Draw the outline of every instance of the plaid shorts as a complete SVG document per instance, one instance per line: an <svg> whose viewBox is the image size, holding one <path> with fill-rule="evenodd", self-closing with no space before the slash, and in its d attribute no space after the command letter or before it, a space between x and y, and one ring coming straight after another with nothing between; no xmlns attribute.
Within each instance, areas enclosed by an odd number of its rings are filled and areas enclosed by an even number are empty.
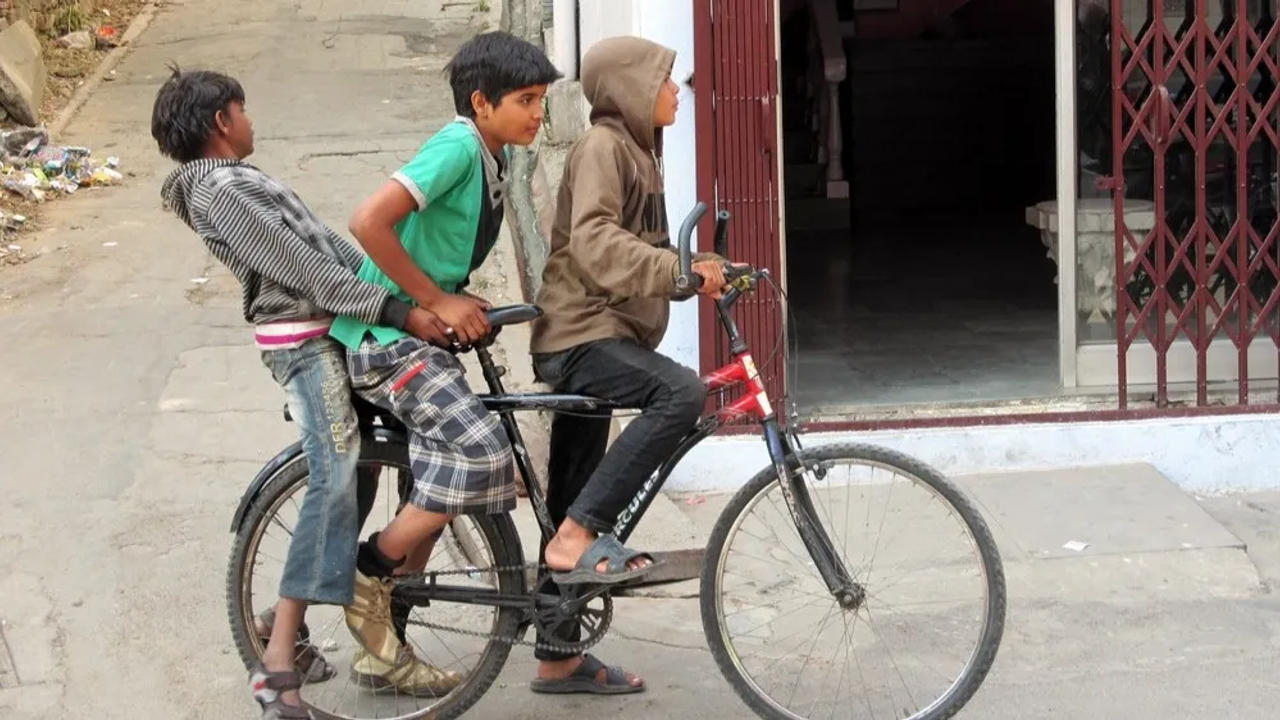
<svg viewBox="0 0 1280 720"><path fill-rule="evenodd" d="M490 414L466 384L463 366L453 354L412 337L385 346L367 338L357 349L347 351L353 390L368 401L393 413L409 429L409 455L415 485L408 502L421 509L450 515L469 514L496 514L510 511L516 507L515 469L512 450L497 415Z"/></svg>

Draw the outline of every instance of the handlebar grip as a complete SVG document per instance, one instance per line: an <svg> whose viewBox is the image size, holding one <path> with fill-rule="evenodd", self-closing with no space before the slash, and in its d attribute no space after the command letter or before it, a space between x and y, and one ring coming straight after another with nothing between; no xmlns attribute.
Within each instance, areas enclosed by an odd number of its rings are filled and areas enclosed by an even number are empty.
<svg viewBox="0 0 1280 720"><path fill-rule="evenodd" d="M697 287L691 277L692 255L692 233L697 224L705 214L707 210L706 204L702 202L697 202L682 223L678 233L679 276L676 283L678 291L687 292Z"/></svg>
<svg viewBox="0 0 1280 720"><path fill-rule="evenodd" d="M729 222L731 218L731 214L726 210L719 210L716 215L716 223L714 244L713 249L716 254L722 257L728 257L728 244L727 235Z"/></svg>
<svg viewBox="0 0 1280 720"><path fill-rule="evenodd" d="M692 234L694 229L705 214L707 210L706 204L698 201L682 223L677 236L681 262L681 271L686 274L690 271L692 253Z"/></svg>

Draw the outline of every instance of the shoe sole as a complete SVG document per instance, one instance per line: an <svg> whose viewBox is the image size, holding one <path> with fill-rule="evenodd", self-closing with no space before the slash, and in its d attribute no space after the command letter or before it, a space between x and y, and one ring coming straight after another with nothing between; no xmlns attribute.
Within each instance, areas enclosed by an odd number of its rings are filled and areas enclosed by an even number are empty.
<svg viewBox="0 0 1280 720"><path fill-rule="evenodd" d="M380 676L364 674L352 669L350 673L350 679L358 686L378 695L393 694L401 694L413 697L438 699L447 695L451 690L441 694L425 688L417 692L399 688L393 683L386 680Z"/></svg>
<svg viewBox="0 0 1280 720"><path fill-rule="evenodd" d="M656 561L644 567L613 574L601 574L593 568L577 568L571 571L552 571L549 576L558 585L577 585L614 586L643 577L664 565L666 561Z"/></svg>

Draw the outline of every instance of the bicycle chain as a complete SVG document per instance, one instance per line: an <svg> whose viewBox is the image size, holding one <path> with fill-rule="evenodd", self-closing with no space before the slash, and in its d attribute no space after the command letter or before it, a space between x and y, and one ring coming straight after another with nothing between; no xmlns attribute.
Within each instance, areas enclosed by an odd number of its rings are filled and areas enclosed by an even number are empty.
<svg viewBox="0 0 1280 720"><path fill-rule="evenodd" d="M582 654L602 640L611 625L613 604L608 591L594 597L603 597L604 605L601 625L592 638L572 644L562 644L539 641L530 641L523 638L463 629L411 618L407 622L412 625L468 636L484 638L513 646L525 646L560 654L573 655ZM512 572L517 571L524 573L530 570L541 571L550 569L544 564L528 563L520 565L436 571L400 576L396 580L426 580L431 576L460 575L469 575ZM534 601L532 594L529 600Z"/></svg>

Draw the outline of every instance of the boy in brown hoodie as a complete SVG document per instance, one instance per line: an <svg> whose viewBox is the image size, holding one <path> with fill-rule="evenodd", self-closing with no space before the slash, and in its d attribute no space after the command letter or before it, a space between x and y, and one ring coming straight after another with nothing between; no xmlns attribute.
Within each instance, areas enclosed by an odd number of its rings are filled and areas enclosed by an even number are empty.
<svg viewBox="0 0 1280 720"><path fill-rule="evenodd" d="M669 303L677 294L678 256L670 246L662 166L662 128L674 124L678 89L670 77L675 51L637 37L614 37L595 44L583 59L582 87L591 108L591 127L569 152L558 198L550 252L537 301L546 314L534 323L531 346L536 375L560 391L598 396L641 411L605 454L611 417L559 415L552 421L548 505L559 531L544 550L545 561L560 582L616 583L651 571L652 557L620 546L612 534L618 514L697 421L705 405L706 389L695 372L655 351L668 324ZM617 668L607 668L592 656L565 656L539 650L539 677L530 688L540 692L625 693L643 691L643 681ZM717 297L726 281L720 259L695 261L693 269L705 279L699 292Z"/></svg>

